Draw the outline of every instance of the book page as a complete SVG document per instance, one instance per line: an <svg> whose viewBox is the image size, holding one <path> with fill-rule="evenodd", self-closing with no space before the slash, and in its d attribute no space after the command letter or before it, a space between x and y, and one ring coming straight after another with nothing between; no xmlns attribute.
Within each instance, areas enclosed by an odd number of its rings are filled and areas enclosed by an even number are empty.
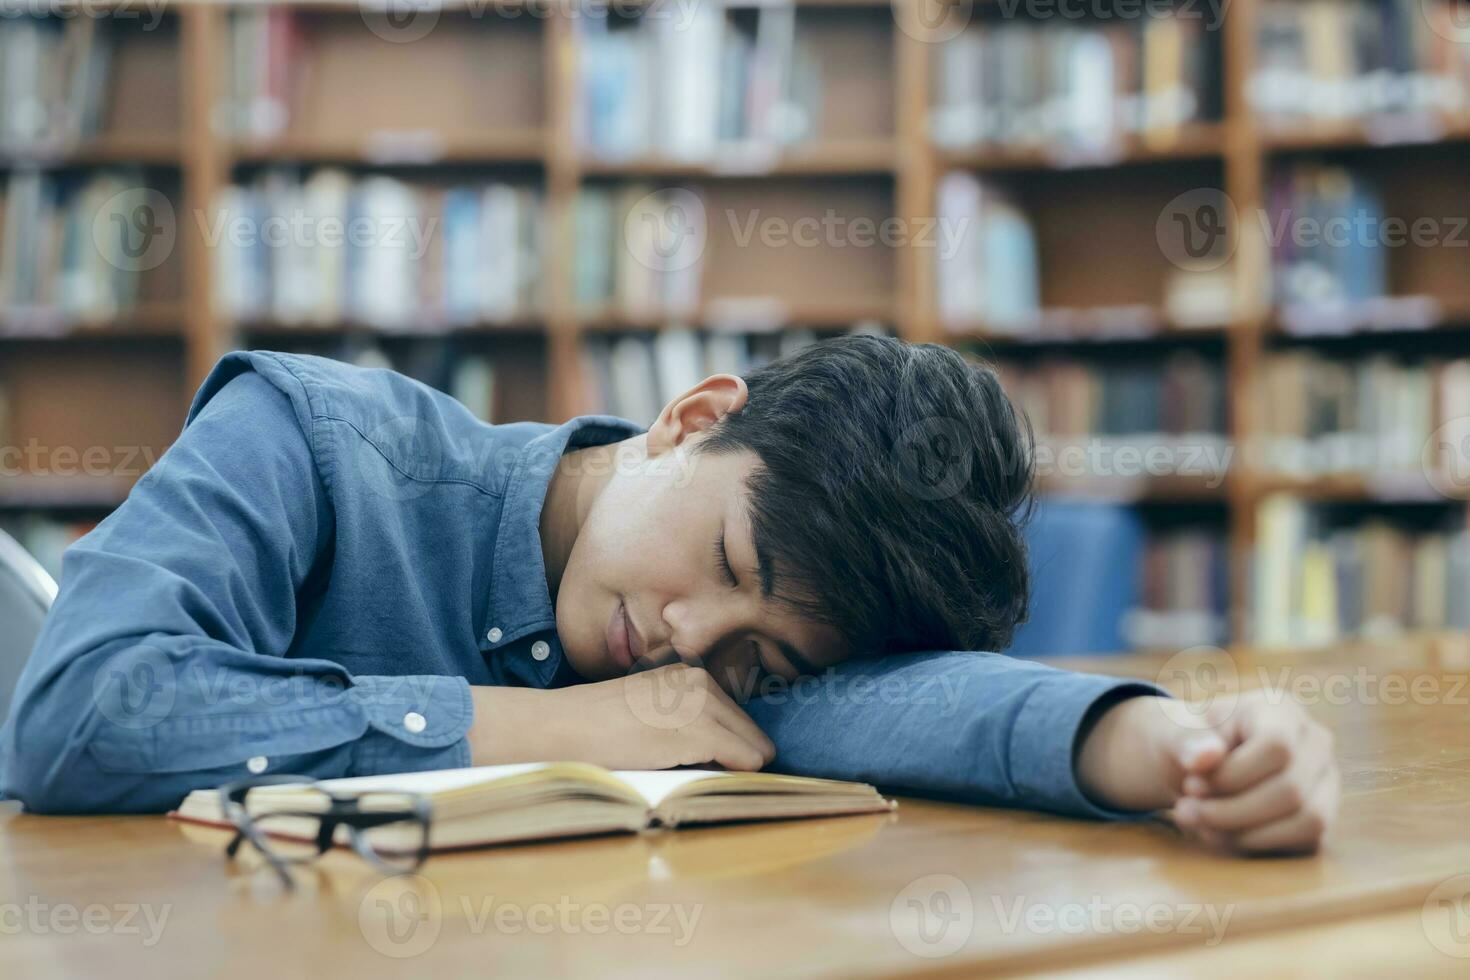
<svg viewBox="0 0 1470 980"><path fill-rule="evenodd" d="M349 792L406 792L432 796L465 788L483 785L496 780L556 767L555 763L527 763L439 770L340 778L321 781L320 785L328 789Z"/></svg>
<svg viewBox="0 0 1470 980"><path fill-rule="evenodd" d="M701 784L694 793L700 794L737 793L770 796L810 795L814 794L881 798L872 787L866 784L774 773L694 769L651 771L615 771L610 774L636 791L647 800L650 809L656 809L669 798L692 784Z"/></svg>
<svg viewBox="0 0 1470 980"><path fill-rule="evenodd" d="M684 769L680 770L637 771L613 771L613 775L627 784L646 799L650 809L655 809L672 793L692 783L705 780L730 778L737 774L719 770Z"/></svg>

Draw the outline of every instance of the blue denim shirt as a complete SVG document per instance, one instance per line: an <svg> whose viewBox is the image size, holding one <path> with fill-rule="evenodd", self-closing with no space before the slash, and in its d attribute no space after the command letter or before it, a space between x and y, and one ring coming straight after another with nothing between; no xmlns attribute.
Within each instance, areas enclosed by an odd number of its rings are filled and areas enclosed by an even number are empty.
<svg viewBox="0 0 1470 980"><path fill-rule="evenodd" d="M561 686L578 681L563 659L539 541L539 514L557 460L568 449L619 441L642 431L629 422L597 415L553 425L484 425L450 397L393 372L360 369L323 358L239 351L224 357L196 395L183 434L115 512L66 552L59 596L22 677L0 743L0 789L37 812L151 812L172 808L188 791L255 774L286 772L328 778L469 765L470 685ZM778 744L777 770L872 780L899 788L1084 815L1108 816L1080 794L1071 762L1080 725L1099 702L1153 689L1113 679L1074 674L990 654L938 653L854 663L752 701L750 713Z"/></svg>

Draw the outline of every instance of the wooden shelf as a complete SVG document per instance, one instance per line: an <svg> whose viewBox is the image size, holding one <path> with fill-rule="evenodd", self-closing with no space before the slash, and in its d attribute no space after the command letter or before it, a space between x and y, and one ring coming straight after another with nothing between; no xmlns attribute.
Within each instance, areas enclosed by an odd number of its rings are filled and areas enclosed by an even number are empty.
<svg viewBox="0 0 1470 980"><path fill-rule="evenodd" d="M364 13L401 11L410 12L420 9L432 10L448 14L482 15L488 11L520 11L533 8L543 12L559 0L434 0L432 7L420 7L395 4L394 0L271 0L272 5L290 9L296 12L334 14L350 13L355 15ZM236 8L249 8L257 5L260 0L219 0L221 6ZM619 0L630 4L635 0Z"/></svg>
<svg viewBox="0 0 1470 980"><path fill-rule="evenodd" d="M1366 150L1466 142L1470 140L1470 117L1431 116L1396 116L1377 121L1346 120L1338 122L1326 121L1306 121L1287 129L1264 129L1261 135L1262 146L1267 152L1286 153L1337 150Z"/></svg>
<svg viewBox="0 0 1470 980"><path fill-rule="evenodd" d="M238 334L253 340L330 340L356 336L366 336L387 340L435 339L456 336L521 336L529 334L544 334L547 330L545 320L539 316L529 314L504 320L487 320L468 323L414 325L395 330L372 324L350 321L328 324L288 324L270 320L243 321L236 325Z"/></svg>
<svg viewBox="0 0 1470 980"><path fill-rule="evenodd" d="M74 341L79 340L158 339L182 340L184 315L182 303L152 303L141 305L110 319L98 320L70 317L55 311L30 311L0 310L0 340Z"/></svg>
<svg viewBox="0 0 1470 980"><path fill-rule="evenodd" d="M1470 486L1462 494L1446 495L1418 471L1400 473L1360 474L1337 474L1321 476L1303 476L1272 474L1256 474L1249 480L1251 495L1258 498L1274 494L1286 494L1321 503L1396 504L1457 505L1470 500ZM1443 486L1449 481L1437 481Z"/></svg>
<svg viewBox="0 0 1470 980"><path fill-rule="evenodd" d="M466 134L446 135L430 132L382 132L349 139L327 139L311 136L290 136L266 142L236 142L228 148L235 162L241 164L289 163L341 164L367 166L540 165L544 162L547 146L546 133L534 129L470 135Z"/></svg>
<svg viewBox="0 0 1470 980"><path fill-rule="evenodd" d="M1037 491L1044 496L1078 497L1120 503L1149 504L1225 504L1228 498L1225 478L1221 476L1185 476L1175 475L1128 477L1075 477L1050 474L1037 479Z"/></svg>
<svg viewBox="0 0 1470 980"><path fill-rule="evenodd" d="M940 330L941 339L948 343L980 342L992 347L1011 349L1081 348L1122 345L1140 346L1177 345L1196 343L1222 343L1227 339L1231 328L1227 324L1184 326L1167 322L1161 316L1137 330L1127 330L1102 324L1092 329L1057 330L1044 328L1029 332L1015 333L996 330L978 322L973 324L941 324Z"/></svg>
<svg viewBox="0 0 1470 980"><path fill-rule="evenodd" d="M125 478L73 476L58 477L52 476L10 475L0 486L0 510L66 510L103 511L115 508L126 498L132 487L132 481Z"/></svg>
<svg viewBox="0 0 1470 980"><path fill-rule="evenodd" d="M801 144L779 149L744 149L736 147L721 151L719 158L708 162L694 162L654 157L642 157L620 160L584 159L579 165L585 175L599 177L684 177L714 179L730 179L793 176L892 175L898 151L891 140L872 140Z"/></svg>
<svg viewBox="0 0 1470 980"><path fill-rule="evenodd" d="M798 8L829 9L877 9L886 10L891 9L894 0L784 0L791 5ZM772 0L725 0L725 6L729 9L752 9L771 5ZM639 7L652 6L656 0L619 0L618 9L635 9Z"/></svg>
<svg viewBox="0 0 1470 980"><path fill-rule="evenodd" d="M0 147L0 169L21 166L38 166L50 168L60 168L111 165L136 165L170 167L180 167L182 156L180 137L172 135L137 134L115 134L88 139L72 144L22 148Z"/></svg>
<svg viewBox="0 0 1470 980"><path fill-rule="evenodd" d="M838 9L890 9L894 0L788 0L795 6L799 8ZM726 6L732 9L768 7L773 0L726 0Z"/></svg>
<svg viewBox="0 0 1470 980"><path fill-rule="evenodd" d="M1317 310L1275 309L1267 322L1268 329L1279 336L1305 340L1369 336L1390 339L1397 335L1421 335L1432 332L1470 330L1470 300L1446 300L1425 296L1412 297L1393 297L1342 308L1324 308Z"/></svg>
<svg viewBox="0 0 1470 980"><path fill-rule="evenodd" d="M1058 146L1019 147L1013 148L984 146L971 149L941 149L936 151L936 160L941 168L1001 171L1012 170L1055 170L1100 169L1180 161L1221 159L1225 151L1224 129L1220 125L1201 124L1182 128L1169 140L1128 137L1107 153L1080 153Z"/></svg>

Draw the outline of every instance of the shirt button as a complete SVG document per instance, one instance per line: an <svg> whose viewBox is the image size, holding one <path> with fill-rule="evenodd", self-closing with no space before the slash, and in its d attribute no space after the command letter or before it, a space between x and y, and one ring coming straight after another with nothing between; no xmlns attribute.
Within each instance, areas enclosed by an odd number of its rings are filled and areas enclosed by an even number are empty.
<svg viewBox="0 0 1470 980"><path fill-rule="evenodd" d="M536 641L531 648L531 653L533 658L538 661L544 661L550 656L550 646L544 641Z"/></svg>
<svg viewBox="0 0 1470 980"><path fill-rule="evenodd" d="M494 627L489 629L486 635L489 642L496 643L500 641L503 635L502 629Z"/></svg>
<svg viewBox="0 0 1470 980"><path fill-rule="evenodd" d="M426 720L422 714L415 712L409 712L404 716L403 723L405 729L411 733L416 734L423 732L427 726Z"/></svg>
<svg viewBox="0 0 1470 980"><path fill-rule="evenodd" d="M249 772L257 775L263 773L268 767L268 758L263 756L257 756L249 759L246 764Z"/></svg>

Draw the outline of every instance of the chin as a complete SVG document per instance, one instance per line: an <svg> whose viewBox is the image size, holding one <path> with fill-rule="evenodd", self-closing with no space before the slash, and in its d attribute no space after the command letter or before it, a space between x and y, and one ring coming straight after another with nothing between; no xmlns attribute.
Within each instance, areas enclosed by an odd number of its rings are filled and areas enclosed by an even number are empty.
<svg viewBox="0 0 1470 980"><path fill-rule="evenodd" d="M595 621L597 617L588 615L589 610L603 607L603 602L570 594L564 586L557 599L556 608L557 630L568 666L585 681L603 681L623 676L623 672L605 648L604 623Z"/></svg>
<svg viewBox="0 0 1470 980"><path fill-rule="evenodd" d="M563 630L559 624L558 631L562 638L563 654L568 664L575 673L585 681L599 681L613 679L622 674L602 647L601 636L594 642L588 642L577 637L574 630Z"/></svg>

